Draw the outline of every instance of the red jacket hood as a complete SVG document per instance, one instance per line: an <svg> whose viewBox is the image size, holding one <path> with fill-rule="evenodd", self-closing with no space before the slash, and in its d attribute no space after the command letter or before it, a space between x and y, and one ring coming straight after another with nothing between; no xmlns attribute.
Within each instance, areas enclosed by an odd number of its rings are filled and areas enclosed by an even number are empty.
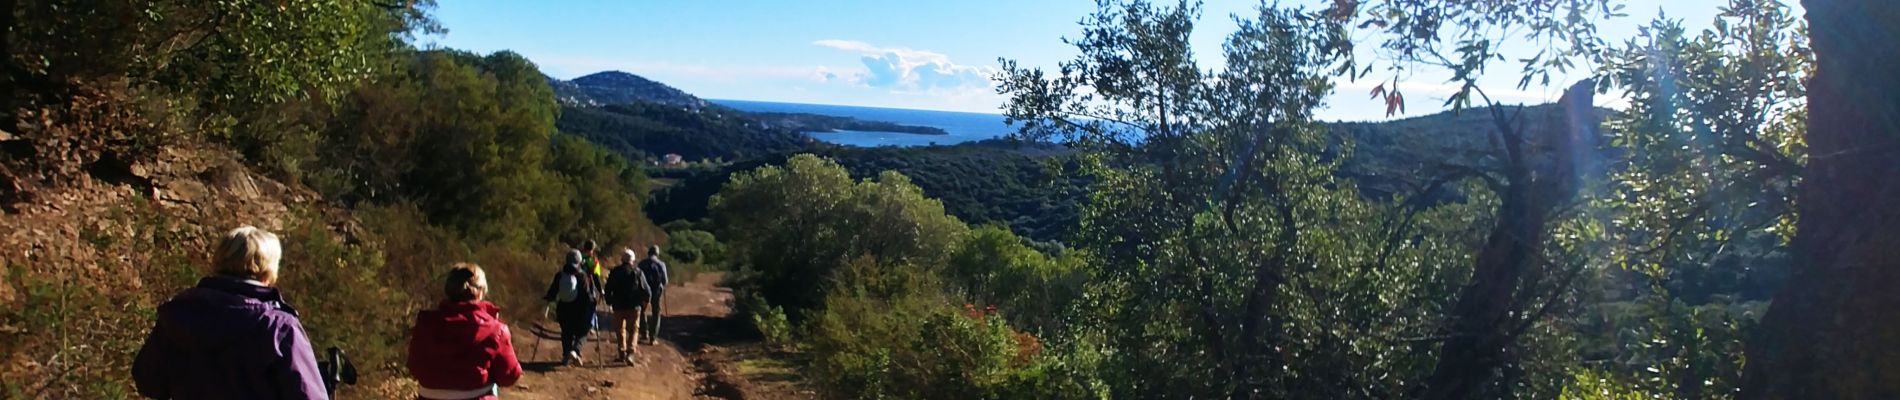
<svg viewBox="0 0 1900 400"><path fill-rule="evenodd" d="M474 302L442 302L437 309L420 311L410 339L408 361L410 373L422 387L437 389L462 390L481 388L489 384L512 386L522 373L514 352L508 328L498 317L499 308L491 303L478 301Z"/></svg>

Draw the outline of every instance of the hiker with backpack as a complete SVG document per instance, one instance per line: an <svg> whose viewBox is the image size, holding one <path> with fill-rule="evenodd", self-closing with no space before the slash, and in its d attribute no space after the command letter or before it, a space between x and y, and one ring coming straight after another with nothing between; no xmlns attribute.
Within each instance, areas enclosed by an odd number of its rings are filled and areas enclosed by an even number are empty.
<svg viewBox="0 0 1900 400"><path fill-rule="evenodd" d="M650 288L649 301L646 310L649 318L646 322L647 332L646 338L649 345L656 344L660 330L660 324L663 313L663 296L668 280L668 272L666 264L659 257L660 247L656 245L651 245L648 250L647 258L640 261L637 267L644 276Z"/></svg>
<svg viewBox="0 0 1900 400"><path fill-rule="evenodd" d="M597 246L597 242L593 240L586 240L582 245L580 249L583 255L582 264L583 270L588 271L595 278L596 287L600 287L603 283L604 272L602 266L596 253Z"/></svg>
<svg viewBox="0 0 1900 400"><path fill-rule="evenodd" d="M156 399L325 399L329 398L314 351L299 320L298 312L286 302L277 288L282 247L277 235L248 225L227 232L213 256L213 276L202 278L196 286L181 292L159 307L157 322L136 355L131 372L138 395Z"/></svg>
<svg viewBox="0 0 1900 400"><path fill-rule="evenodd" d="M564 363L577 365L582 363L580 352L586 338L595 325L595 311L598 298L597 279L583 269L583 254L579 249L569 250L561 269L550 284L544 299L555 304L557 321L561 329Z"/></svg>
<svg viewBox="0 0 1900 400"><path fill-rule="evenodd" d="M444 289L445 299L435 309L420 311L411 334L408 350L408 370L418 385L418 399L430 400L497 399L500 387L513 386L523 373L513 348L509 328L499 319L499 307L484 300L489 290L483 269L473 263L456 263L447 274Z"/></svg>
<svg viewBox="0 0 1900 400"><path fill-rule="evenodd" d="M612 307L616 330L619 338L618 345L619 355L622 360L630 365L634 363L635 346L640 335L640 321L643 317L642 312L651 298L651 290L647 279L640 269L636 267L637 253L631 249L625 249L621 263L608 273L605 286L606 302Z"/></svg>

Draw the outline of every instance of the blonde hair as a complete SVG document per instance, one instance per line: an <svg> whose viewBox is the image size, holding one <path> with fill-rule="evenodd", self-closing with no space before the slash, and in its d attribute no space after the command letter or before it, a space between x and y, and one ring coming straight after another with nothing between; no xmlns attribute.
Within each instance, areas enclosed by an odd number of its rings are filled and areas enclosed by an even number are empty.
<svg viewBox="0 0 1900 400"><path fill-rule="evenodd" d="M267 231L247 225L235 229L227 233L218 247L213 262L214 272L223 275L254 280L272 284L276 279L282 255L282 246L277 236Z"/></svg>
<svg viewBox="0 0 1900 400"><path fill-rule="evenodd" d="M444 288L444 293L449 301L470 301L479 299L483 292L487 291L485 274L479 265L464 262L454 264L448 272Z"/></svg>

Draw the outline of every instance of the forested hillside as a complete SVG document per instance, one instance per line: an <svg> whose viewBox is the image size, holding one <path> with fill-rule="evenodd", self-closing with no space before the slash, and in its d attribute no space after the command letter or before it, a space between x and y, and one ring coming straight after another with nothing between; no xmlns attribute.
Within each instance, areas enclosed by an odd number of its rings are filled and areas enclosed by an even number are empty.
<svg viewBox="0 0 1900 400"><path fill-rule="evenodd" d="M629 158L655 160L666 154L678 154L688 161L714 160L741 160L784 153L803 148L812 141L803 132L767 126L743 113L716 105L699 108L690 108L646 102L633 102L593 107L563 107L557 124L561 130L580 136Z"/></svg>
<svg viewBox="0 0 1900 400"><path fill-rule="evenodd" d="M1393 2L1341 2L1321 11L1263 6L1223 42L1224 65L1203 67L1185 39L1199 15L1196 7L1109 0L1082 22L1074 59L1051 71L1005 61L999 86L1022 140L1061 142L1060 167L1039 179L1076 184L1078 218L1059 248L1042 247L998 226L972 227L959 198L980 187L960 185L960 158L998 152L981 146L901 149L829 149L694 175L655 199L656 216L712 191L705 220L740 271L737 291L757 330L809 362L809 376L832 395L847 398L1286 398L1543 399L1736 398L1745 395L1743 347L1789 269L1794 174L1804 157L1801 81L1811 70L1802 27L1778 4L1737 0L1719 14L1718 29L1690 36L1674 21L1660 20L1622 46L1604 45L1605 80L1576 82L1557 105L1526 107L1496 103L1474 91L1450 99L1462 112L1374 124L1323 124L1311 114L1354 58L1340 22L1391 36L1386 49L1437 49L1436 20L1411 13L1422 9L1469 27L1517 27L1545 33L1576 26L1554 9L1443 4L1444 8L1408 8ZM1599 92L1627 91L1632 107L1616 114L1597 109ZM1443 51L1485 60L1495 43L1469 41ZM1395 113L1406 102L1394 87L1380 86ZM1474 81L1483 63L1449 65ZM1527 63L1527 83L1553 64ZM1733 109L1762 111L1739 119Z"/></svg>
<svg viewBox="0 0 1900 400"><path fill-rule="evenodd" d="M973 224L1003 223L1025 237L1048 242L1069 242L1080 221L1080 205L1087 200L1087 179L1080 173L1074 151L1061 144L1035 144L998 139L948 146L865 148L817 144L798 150L830 158L855 176L873 176L886 170L904 173L928 195L942 201L950 214ZM1354 180L1369 199L1386 201L1395 195L1420 191L1430 184L1431 173L1494 167L1499 162L1486 135L1494 124L1484 112L1469 111L1461 113L1448 112L1383 122L1341 122L1324 124L1328 146L1323 154L1340 160L1339 176ZM660 222L703 217L703 205L730 174L762 166L783 164L785 157L773 155L721 167L654 172L679 183L657 194L649 209ZM1527 120L1540 121L1560 111L1553 104L1524 106L1521 111ZM1441 200L1460 197L1456 188L1443 188L1430 195Z"/></svg>
<svg viewBox="0 0 1900 400"><path fill-rule="evenodd" d="M706 101L673 87L629 73L618 71L604 71L564 81L552 78L547 78L558 99L563 106L583 107L642 102L688 108L700 108L710 105Z"/></svg>
<svg viewBox="0 0 1900 400"><path fill-rule="evenodd" d="M1419 190L1434 175L1470 168L1497 168L1504 161L1497 155L1502 144L1495 136L1496 124L1489 110L1454 110L1427 115L1377 122L1331 122L1325 124L1329 133L1330 153L1344 155L1341 173L1353 178L1372 196L1381 197ZM1544 129L1551 119L1563 112L1555 103L1529 105L1506 105L1504 110L1510 118L1520 118L1527 130ZM1589 151L1600 163L1615 156L1616 149L1610 146L1595 146ZM1611 110L1597 109L1599 123L1611 117Z"/></svg>
<svg viewBox="0 0 1900 400"><path fill-rule="evenodd" d="M1059 145L1019 143L1002 140L989 140L948 146L859 148L847 146L815 145L802 151L828 157L855 176L875 176L884 171L896 171L904 174L927 195L941 200L948 213L973 224L999 223L1037 241L1056 242L1067 241L1077 225L1078 206L1085 197L1086 180L1074 173L1076 165L1070 151ZM783 165L789 154L734 163L730 165L656 172L657 176L678 180L676 184L656 193L647 210L656 221L697 220L705 217L707 202L733 174L768 165Z"/></svg>
<svg viewBox="0 0 1900 400"><path fill-rule="evenodd" d="M1900 394L1900 290L1900 227L1900 96L1900 30L1883 28L1900 4L1870 0L1725 0L1703 30L1660 15L1627 38L1602 36L1598 22L1624 15L1620 0L1495 1L1377 0L1321 2L1304 7L1267 2L1241 15L1203 16L1199 3L1103 0L1064 37L1024 38L1067 45L1067 61L1047 65L1003 58L989 81L1015 131L1007 138L947 146L864 148L817 143L791 126L704 102L668 85L620 72L554 81L521 54L418 48L419 36L440 31L432 1L191 2L179 0L2 0L0 20L0 295L0 399L138 398L128 370L160 303L206 274L213 237L252 224L283 236L282 289L315 346L347 349L363 376L337 398L415 398L419 389L404 366L411 317L439 300L443 268L464 260L485 266L492 299L511 320L533 321L560 252L587 239L613 249L661 244L676 275L723 268L678 297L704 310L671 318L660 336L695 354L643 365L563 367L572 398L646 378L613 374L774 375L788 396L848 399L1888 399ZM1344 82L1372 81L1390 116L1402 114L1421 70L1449 73L1448 112L1379 123L1326 123L1316 115ZM1555 104L1522 106L1496 101L1487 75L1563 93ZM1235 22L1215 49L1192 39L1208 16ZM827 48L949 59L923 51L833 40ZM752 398L730 387L675 387L666 393ZM664 154L680 154L690 163L648 166Z"/></svg>
<svg viewBox="0 0 1900 400"><path fill-rule="evenodd" d="M400 398L414 396L401 351L414 311L439 301L439 277L453 261L485 265L494 300L516 317L532 316L556 251L585 238L627 247L660 242L663 234L640 213L646 177L639 164L555 128L560 106L536 65L511 52L480 55L452 50L417 50L406 38L435 27L427 1L391 7L366 2L6 1L3 103L5 132L0 134L0 224L6 227L0 246L0 398L135 398L127 369L153 321L153 308L206 274L213 237L240 225L255 225L282 235L285 251L280 284L316 347L341 346L363 370L360 385L344 388L341 398Z"/></svg>

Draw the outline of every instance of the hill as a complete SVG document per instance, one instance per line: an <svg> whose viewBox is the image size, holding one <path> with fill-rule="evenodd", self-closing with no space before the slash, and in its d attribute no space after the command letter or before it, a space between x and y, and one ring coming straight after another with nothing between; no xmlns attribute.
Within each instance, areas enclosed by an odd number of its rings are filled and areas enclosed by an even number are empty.
<svg viewBox="0 0 1900 400"><path fill-rule="evenodd" d="M710 104L697 97L675 88L634 74L618 71L603 71L564 81L548 77L549 85L554 89L556 97L563 106L595 106L641 102L692 108L706 107Z"/></svg>
<svg viewBox="0 0 1900 400"><path fill-rule="evenodd" d="M1071 151L1059 145L1015 143L1002 138L948 146L865 148L814 143L795 150L832 158L856 177L869 177L887 169L907 174L928 196L941 200L950 214L974 224L1003 223L1020 235L1040 241L1065 241L1080 219L1078 205L1087 193L1087 179L1064 171L1072 171ZM1447 112L1384 122L1342 122L1326 124L1336 157L1343 154L1349 141L1352 145L1339 174L1357 182L1366 197L1378 199L1419 191L1436 172L1459 168L1493 168L1489 137L1496 131L1487 111L1468 110L1462 113ZM655 194L647 209L657 223L703 218L706 200L720 188L731 174L765 165L781 165L791 152L710 168L654 171L660 177L678 181L674 186ZM1532 130L1555 113L1552 105L1524 106L1522 114Z"/></svg>
<svg viewBox="0 0 1900 400"><path fill-rule="evenodd" d="M1351 154L1342 166L1341 173L1356 180L1369 196L1381 198L1391 194L1414 190L1433 177L1452 169L1465 168L1491 169L1499 167L1493 140L1497 130L1491 113L1486 109L1469 109L1461 112L1450 111L1390 121L1370 122L1336 122L1326 124L1335 150L1339 151L1348 140L1352 143ZM1504 112L1524 121L1524 131L1535 132L1561 115L1560 110L1554 103L1519 107L1506 105ZM1611 110L1599 108L1599 120L1610 115Z"/></svg>
<svg viewBox="0 0 1900 400"><path fill-rule="evenodd" d="M128 371L153 322L154 308L210 272L211 248L223 232L247 224L278 233L283 246L278 286L297 307L312 346L343 348L363 369L358 385L341 390L339 398L413 398L415 384L400 369L403 344L415 313L442 297L441 273L454 262L484 265L492 298L511 319L530 322L560 249L587 239L615 248L662 243L665 236L641 214L646 176L638 165L554 128L558 104L543 77L526 59L509 52L481 55L451 50L415 50L400 41L336 51L378 59L371 74L311 76L326 92L297 83L282 88L291 93L336 93L322 101L254 95L257 88L218 86L223 81L260 82L253 74L334 61L329 57L276 59L291 66L257 62L272 55L206 57L212 83L168 79L198 75L125 55L144 51L131 39L88 46L53 47L44 54L131 62L121 68L53 76L46 87L0 87L0 98L15 99L1 115L27 115L24 110L49 113L45 118L6 119L0 145L0 250L0 368L0 398L129 398L135 389ZM257 40L300 48L394 40L401 35L363 30L312 31L296 24L266 19L285 28ZM108 23L107 17L76 14L70 19L35 20L28 42L57 44L72 27ZM328 10L333 18L377 27L396 23L366 5ZM171 37L163 30L139 34Z"/></svg>
<svg viewBox="0 0 1900 400"><path fill-rule="evenodd" d="M678 154L687 160L721 159L740 160L793 151L805 147L812 140L799 131L769 126L743 113L720 106L711 106L695 108L636 101L630 103L599 106L564 106L556 125L563 132L579 136L628 158L652 160L666 154Z"/></svg>
<svg viewBox="0 0 1900 400"><path fill-rule="evenodd" d="M1079 200L1086 196L1087 181L1071 172L1074 168L1071 151L1061 145L1023 143L996 139L945 146L867 148L820 144L799 150L834 159L855 177L870 177L889 169L906 175L929 196L942 201L948 213L972 224L1001 223L1022 235L1040 241L1065 241L1079 219ZM655 194L646 210L655 221L694 220L705 217L707 200L721 188L732 174L768 165L782 165L793 153L788 153L710 168L653 171L658 178L678 180L677 184Z"/></svg>
<svg viewBox="0 0 1900 400"><path fill-rule="evenodd" d="M714 104L676 88L625 71L604 71L569 80L546 78L562 111L558 123L560 130L586 138L630 158L653 160L667 154L677 154L689 161L712 159L739 160L803 148L810 140L804 133L846 130L894 132L933 135L947 135L941 128L809 113L752 113Z"/></svg>
<svg viewBox="0 0 1900 400"><path fill-rule="evenodd" d="M576 103L565 99L559 84L555 90L565 106L558 123L561 130L584 138L633 159L652 159L671 152L690 160L721 159L734 163L698 168L654 171L657 176L677 182L655 196L647 208L658 222L703 218L706 201L732 173L784 162L792 153L807 152L832 158L856 177L870 177L888 169L904 173L929 196L942 200L949 214L973 223L1003 223L1022 235L1040 241L1063 241L1079 220L1078 202L1086 195L1086 180L1063 174L1069 152L1060 146L1019 144L1000 139L948 146L864 148L824 144L800 133L841 129L933 133L941 129L802 113L751 113L705 102L665 85L622 72L602 72L577 79L568 86L586 87L605 94L589 99L621 99L625 104ZM1346 156L1339 174L1356 181L1366 197L1378 199L1419 191L1432 178L1460 168L1494 169L1496 161L1492 141L1496 128L1488 109L1473 109L1378 122L1335 122L1325 124L1334 156ZM1524 121L1527 131L1535 131L1558 115L1555 105L1509 106L1503 111Z"/></svg>
<svg viewBox="0 0 1900 400"><path fill-rule="evenodd" d="M908 125L883 121L868 121L850 117L835 116L804 113L750 112L751 116L774 126L801 132L833 132L842 130L908 133L924 135L948 135L947 131L939 127Z"/></svg>

